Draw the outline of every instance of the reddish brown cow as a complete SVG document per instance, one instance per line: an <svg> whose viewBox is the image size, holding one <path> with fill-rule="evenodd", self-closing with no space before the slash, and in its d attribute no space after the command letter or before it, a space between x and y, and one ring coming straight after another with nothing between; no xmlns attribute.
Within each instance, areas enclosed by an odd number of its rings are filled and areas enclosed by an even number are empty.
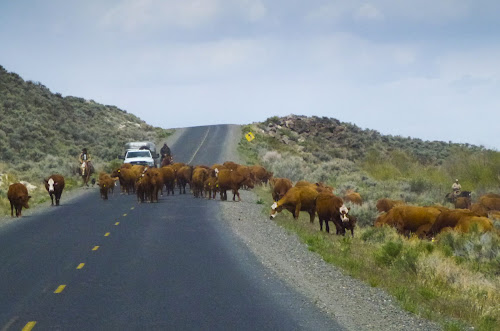
<svg viewBox="0 0 500 331"><path fill-rule="evenodd" d="M186 194L186 184L189 184L191 188L191 183L193 168L192 166L182 166L177 172L177 182L179 189L179 194Z"/></svg>
<svg viewBox="0 0 500 331"><path fill-rule="evenodd" d="M323 227L323 222L325 222L325 226L326 232L330 233L329 221L332 221L336 228L336 233L339 234L344 233L342 224L340 216L340 208L343 204L343 200L331 193L327 192L323 192L318 194L315 201L316 205L316 210L319 218L320 228L321 232Z"/></svg>
<svg viewBox="0 0 500 331"><path fill-rule="evenodd" d="M293 186L292 181L287 178L274 178L270 181L272 188L272 196L274 201L279 201L286 194L288 190L292 188Z"/></svg>
<svg viewBox="0 0 500 331"><path fill-rule="evenodd" d="M218 182L221 198L221 200L227 201L227 190L231 189L233 194L233 201L235 201L235 197L238 196L238 201L241 201L241 196L240 198L239 190L245 183L250 184L252 188L253 186L250 179L246 177L242 174L236 171L233 171L229 169L222 169L217 174Z"/></svg>
<svg viewBox="0 0 500 331"><path fill-rule="evenodd" d="M171 192L173 196L174 195L175 181L176 177L175 170L173 166L167 166L160 168L160 169L163 179L163 181L167 191L167 195L170 195Z"/></svg>
<svg viewBox="0 0 500 331"><path fill-rule="evenodd" d="M428 207L408 206L404 205L402 206L395 206L388 212L379 216L375 222L374 226L379 227L385 224L396 228L399 233L407 235L412 232L417 232L421 226L429 227L427 226L434 223L437 217L441 213L441 209L434 207Z"/></svg>
<svg viewBox="0 0 500 331"><path fill-rule="evenodd" d="M273 173L268 171L263 167L259 165L255 165L250 167L252 173L256 181L260 183L263 183L267 185L267 182L272 178L273 174Z"/></svg>
<svg viewBox="0 0 500 331"><path fill-rule="evenodd" d="M376 207L379 212L387 212L395 206L402 205L406 204L405 203L404 201L400 200L393 200L386 198L381 198L383 199L379 199L376 204Z"/></svg>
<svg viewBox="0 0 500 331"><path fill-rule="evenodd" d="M446 229L455 229L462 232L468 232L472 224L477 224L480 229L484 231L488 231L492 229L493 225L492 221L485 217L478 216L473 212L468 210L460 209L452 210L444 211L437 217L435 222L427 233L427 237L431 237Z"/></svg>
<svg viewBox="0 0 500 331"><path fill-rule="evenodd" d="M455 201L455 209L470 209L471 207L471 198L469 197L457 197Z"/></svg>
<svg viewBox="0 0 500 331"><path fill-rule="evenodd" d="M11 215L13 218L13 211L15 208L16 218L22 216L22 209L23 207L27 209L29 208L28 202L31 197L28 193L26 186L21 183L15 183L10 185L7 194L8 200L10 201L11 211Z"/></svg>
<svg viewBox="0 0 500 331"><path fill-rule="evenodd" d="M158 202L158 194L161 190L163 186L163 181L161 173L158 168L149 168L145 171L144 175L145 189L146 187L145 193L147 198L152 202Z"/></svg>
<svg viewBox="0 0 500 331"><path fill-rule="evenodd" d="M204 185L206 196L210 199L215 199L216 197L216 193L219 191L218 186L218 182L216 177L212 176L211 176L205 181Z"/></svg>
<svg viewBox="0 0 500 331"><path fill-rule="evenodd" d="M295 219L298 219L300 211L307 211L310 216L310 222L313 223L315 217L316 209L316 198L319 194L313 186L308 185L301 187L294 187L289 190L282 199L274 203L271 207L271 213L270 218L273 219L276 215L284 209L288 210L293 214Z"/></svg>
<svg viewBox="0 0 500 331"><path fill-rule="evenodd" d="M348 191L347 191L344 197L344 201L351 202L355 204L362 205L362 199L360 194L356 192L350 190Z"/></svg>
<svg viewBox="0 0 500 331"><path fill-rule="evenodd" d="M198 167L193 170L192 179L192 188L193 194L195 198L202 197L203 197L204 184L205 182L208 178L209 174L207 169L202 167Z"/></svg>
<svg viewBox="0 0 500 331"><path fill-rule="evenodd" d="M62 193L65 186L65 181L63 176L58 174L52 174L48 179L44 179L45 187L50 196L51 200L51 205L54 205L54 196L56 201L56 206L59 206Z"/></svg>
<svg viewBox="0 0 500 331"><path fill-rule="evenodd" d="M109 191L114 191L115 181L110 175L104 173L100 173L99 180L98 184L100 188L100 194L102 199L104 200L108 200L108 195Z"/></svg>

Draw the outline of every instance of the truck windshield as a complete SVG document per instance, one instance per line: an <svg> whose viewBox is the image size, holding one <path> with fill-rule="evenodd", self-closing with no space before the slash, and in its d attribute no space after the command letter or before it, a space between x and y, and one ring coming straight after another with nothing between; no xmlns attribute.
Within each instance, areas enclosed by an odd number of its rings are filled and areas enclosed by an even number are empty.
<svg viewBox="0 0 500 331"><path fill-rule="evenodd" d="M146 151L132 151L128 152L126 157L129 158L146 157L151 157L151 156L150 152L145 150Z"/></svg>

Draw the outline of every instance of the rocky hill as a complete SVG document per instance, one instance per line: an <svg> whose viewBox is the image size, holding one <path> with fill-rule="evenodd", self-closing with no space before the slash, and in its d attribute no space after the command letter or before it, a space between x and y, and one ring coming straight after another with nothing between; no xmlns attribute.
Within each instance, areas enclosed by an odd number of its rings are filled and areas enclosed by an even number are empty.
<svg viewBox="0 0 500 331"><path fill-rule="evenodd" d="M345 123L333 118L321 117L311 117L290 115L285 117L272 117L261 123L256 123L262 133L282 143L292 146L301 146L300 150L311 153L321 161L328 161L333 157L349 159L353 161L363 159L369 151L375 149L380 153L385 156L396 150L402 151L413 157L420 163L436 165L441 163L445 159L450 156L451 151L455 148L460 148L464 147L471 151L479 151L485 148L466 144L456 144L439 141L424 141L420 139L399 136L383 135L377 131L368 129L362 129L351 123Z"/></svg>

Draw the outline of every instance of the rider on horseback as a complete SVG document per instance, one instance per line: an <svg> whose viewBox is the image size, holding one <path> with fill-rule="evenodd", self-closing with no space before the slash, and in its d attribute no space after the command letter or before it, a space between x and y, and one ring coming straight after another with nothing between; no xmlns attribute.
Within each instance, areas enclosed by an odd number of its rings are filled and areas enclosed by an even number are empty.
<svg viewBox="0 0 500 331"><path fill-rule="evenodd" d="M461 184L460 186L459 182L457 178L455 181L456 182L452 184L453 196L455 198L457 198L461 193Z"/></svg>
<svg viewBox="0 0 500 331"><path fill-rule="evenodd" d="M162 164L165 157L169 157L167 158L171 159L171 151L167 144L165 142L164 144L160 151L161 157L160 164Z"/></svg>
<svg viewBox="0 0 500 331"><path fill-rule="evenodd" d="M81 154L79 155L79 159L81 166L81 174L84 175L86 171L86 167L88 166L90 170L92 169L91 158L89 153L88 153L86 148L83 148Z"/></svg>

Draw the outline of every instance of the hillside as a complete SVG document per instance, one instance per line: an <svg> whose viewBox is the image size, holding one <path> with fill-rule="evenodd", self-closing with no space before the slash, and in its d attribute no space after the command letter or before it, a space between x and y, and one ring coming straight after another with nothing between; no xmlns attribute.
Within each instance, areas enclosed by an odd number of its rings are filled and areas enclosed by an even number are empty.
<svg viewBox="0 0 500 331"><path fill-rule="evenodd" d="M37 187L44 177L56 172L69 176L75 176L75 169L78 165L78 155L85 146L94 158L94 164L99 168L123 153L123 146L126 141L145 140L159 142L173 132L148 125L137 117L113 106L99 104L93 101L71 96L64 97L58 93L53 93L39 82L25 81L18 75L0 66L0 172L4 178L3 182L16 180L33 181ZM0 196L4 199L6 188L4 183L0 188Z"/></svg>
<svg viewBox="0 0 500 331"><path fill-rule="evenodd" d="M261 163L270 169L278 177L286 177L296 181L303 179L314 182L321 181L333 186L340 195L351 189L357 191L369 202L363 211L367 213L365 222L371 222L375 216L374 209L368 207L381 197L388 197L422 205L439 203L444 204L444 195L449 192L455 178L459 178L464 190L473 191L473 196L477 196L485 192L498 191L500 186L500 153L474 145L435 141L425 141L418 139L384 135L374 130L362 129L353 124L340 122L336 119L290 115L286 117L272 117L263 122L254 123L244 128L244 132L251 131L257 136L249 145L244 139L240 146L241 150L248 158L248 163Z"/></svg>

